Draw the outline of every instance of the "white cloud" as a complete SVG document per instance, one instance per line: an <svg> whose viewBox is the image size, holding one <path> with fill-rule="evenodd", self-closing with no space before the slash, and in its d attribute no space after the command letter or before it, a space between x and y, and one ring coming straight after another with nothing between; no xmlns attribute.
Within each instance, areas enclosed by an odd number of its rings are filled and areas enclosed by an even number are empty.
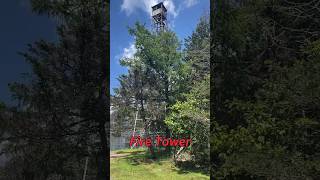
<svg viewBox="0 0 320 180"><path fill-rule="evenodd" d="M178 12L177 12L174 4L173 1L169 0L171 1L164 1L164 5L168 11L169 14L173 15L174 19L178 14Z"/></svg>
<svg viewBox="0 0 320 180"><path fill-rule="evenodd" d="M127 12L125 13L129 16L130 15L137 10L142 10L151 15L152 12L151 7L162 1L163 0L123 0L123 2L121 6L121 10ZM173 2L173 0L167 0L163 2L168 11L168 14L173 15L171 16L175 17L179 14L178 13Z"/></svg>
<svg viewBox="0 0 320 180"><path fill-rule="evenodd" d="M132 59L137 51L137 50L134 43L130 43L129 47L123 49L123 51L122 55L120 55L121 60L123 58L125 58Z"/></svg>
<svg viewBox="0 0 320 180"><path fill-rule="evenodd" d="M186 7L188 8L195 5L200 1L198 0L185 0L184 2Z"/></svg>

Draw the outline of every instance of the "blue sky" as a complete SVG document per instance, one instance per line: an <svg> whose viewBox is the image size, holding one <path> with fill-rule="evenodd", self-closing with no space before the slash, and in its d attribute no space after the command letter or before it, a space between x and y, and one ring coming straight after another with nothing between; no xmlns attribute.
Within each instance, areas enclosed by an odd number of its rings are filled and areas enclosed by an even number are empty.
<svg viewBox="0 0 320 180"><path fill-rule="evenodd" d="M110 9L110 47L110 80L111 94L113 94L113 88L118 87L119 83L117 79L121 74L124 74L128 71L118 63L121 57L129 57L133 55L135 51L133 37L130 36L128 32L128 27L131 27L138 21L145 24L149 29L151 26L151 20L150 15L151 7L162 0L111 0ZM170 29L176 32L181 42L183 42L185 38L191 35L197 24L200 17L204 14L209 11L210 4L209 0L165 0L164 3L168 11L168 22L170 25Z"/></svg>
<svg viewBox="0 0 320 180"><path fill-rule="evenodd" d="M30 66L27 64L22 56L18 55L18 52L25 52L27 48L27 44L42 39L53 42L57 40L56 29L56 25L54 21L45 16L40 16L32 12L29 0L7 0L2 2L1 1L0 12L0 21L2 25L0 31L1 31L0 36L0 101L10 104L13 103L8 87L8 83L11 83L15 81L19 82L23 81L22 73L30 72Z"/></svg>

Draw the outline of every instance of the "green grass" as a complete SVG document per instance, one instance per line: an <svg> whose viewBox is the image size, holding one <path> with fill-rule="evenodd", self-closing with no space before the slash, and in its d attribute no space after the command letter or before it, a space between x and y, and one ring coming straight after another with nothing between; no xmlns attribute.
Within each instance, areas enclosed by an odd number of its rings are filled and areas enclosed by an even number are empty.
<svg viewBox="0 0 320 180"><path fill-rule="evenodd" d="M199 171L182 169L175 167L172 161L168 158L162 157L164 158L159 158L155 160L150 159L148 153L146 153L146 149L128 149L124 150L113 151L114 154L129 153L129 155L125 157L111 158L111 180L124 180L128 179L133 180L160 180L164 179L169 180L190 180L195 179L199 180L203 179L210 179L209 176L204 174Z"/></svg>

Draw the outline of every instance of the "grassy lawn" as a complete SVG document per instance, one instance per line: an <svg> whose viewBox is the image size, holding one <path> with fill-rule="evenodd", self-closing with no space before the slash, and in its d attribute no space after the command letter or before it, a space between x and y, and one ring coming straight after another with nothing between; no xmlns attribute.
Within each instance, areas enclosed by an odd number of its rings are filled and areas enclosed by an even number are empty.
<svg viewBox="0 0 320 180"><path fill-rule="evenodd" d="M171 160L168 158L163 158L155 160L151 160L146 152L146 149L128 149L124 150L120 150L111 152L111 154L126 154L126 156L119 157L115 158L111 158L111 180L124 180L128 179L133 180L137 179L142 180L148 179L155 180L165 179L168 180L175 179L173 180L204 179L210 179L208 175L203 174L194 170L185 170L175 167Z"/></svg>

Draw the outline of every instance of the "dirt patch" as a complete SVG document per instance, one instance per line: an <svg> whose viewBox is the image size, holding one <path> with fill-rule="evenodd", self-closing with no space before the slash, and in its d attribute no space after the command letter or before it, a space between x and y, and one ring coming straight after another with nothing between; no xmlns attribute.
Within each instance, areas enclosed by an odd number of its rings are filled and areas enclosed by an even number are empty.
<svg viewBox="0 0 320 180"><path fill-rule="evenodd" d="M119 154L111 153L110 156L110 158L114 158L125 157L131 155L131 153L125 153Z"/></svg>
<svg viewBox="0 0 320 180"><path fill-rule="evenodd" d="M111 152L110 157L111 159L114 158L126 157L131 155L140 154L144 153L144 151L136 151L138 152L134 152L124 153L123 152L117 153Z"/></svg>

